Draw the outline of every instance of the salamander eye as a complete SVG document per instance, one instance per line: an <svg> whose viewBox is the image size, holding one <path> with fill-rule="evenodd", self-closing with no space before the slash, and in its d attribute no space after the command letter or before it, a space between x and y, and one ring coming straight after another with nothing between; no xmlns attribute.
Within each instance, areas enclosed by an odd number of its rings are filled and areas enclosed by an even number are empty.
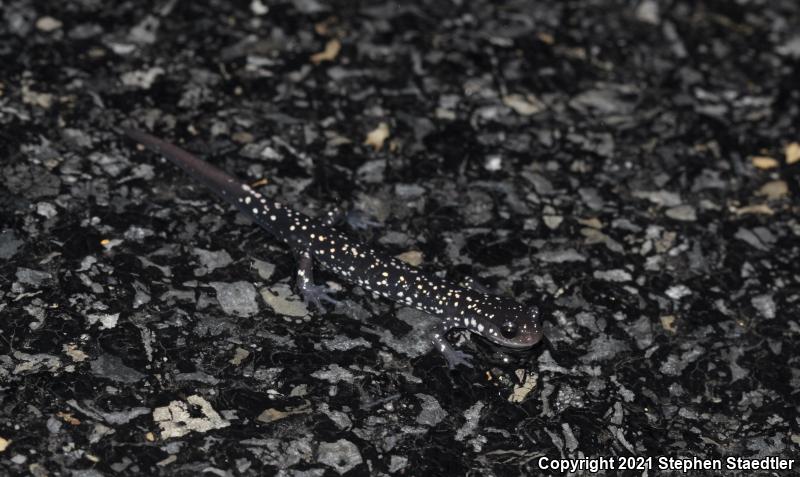
<svg viewBox="0 0 800 477"><path fill-rule="evenodd" d="M516 336L518 331L518 326L516 323L509 320L504 322L500 327L500 331L505 338L512 338Z"/></svg>

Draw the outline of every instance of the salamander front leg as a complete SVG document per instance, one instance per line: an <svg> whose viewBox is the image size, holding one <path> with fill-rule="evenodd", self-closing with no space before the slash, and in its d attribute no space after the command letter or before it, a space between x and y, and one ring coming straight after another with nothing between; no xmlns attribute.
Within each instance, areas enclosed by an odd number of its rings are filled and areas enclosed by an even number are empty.
<svg viewBox="0 0 800 477"><path fill-rule="evenodd" d="M313 281L313 260L309 251L305 250L298 254L298 268L296 284L301 293L306 304L313 304L319 311L326 311L321 303L325 302L336 306L339 302L328 295L329 289L323 285L315 285Z"/></svg>
<svg viewBox="0 0 800 477"><path fill-rule="evenodd" d="M443 319L439 325L435 329L432 342L435 347L443 356L447 362L449 369L455 369L455 366L462 365L472 369L473 365L470 361L474 358L471 355L455 349L451 343L447 339L447 333L454 328L450 319Z"/></svg>

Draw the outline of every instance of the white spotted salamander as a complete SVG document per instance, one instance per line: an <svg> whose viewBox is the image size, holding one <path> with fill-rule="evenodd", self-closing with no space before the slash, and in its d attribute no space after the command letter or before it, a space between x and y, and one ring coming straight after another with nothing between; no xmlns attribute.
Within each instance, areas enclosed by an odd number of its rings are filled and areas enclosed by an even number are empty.
<svg viewBox="0 0 800 477"><path fill-rule="evenodd" d="M312 267L314 261L351 282L401 304L411 306L440 318L440 322L431 338L433 343L443 354L451 368L459 364L471 366L468 355L453 348L446 338L449 331L456 329L466 329L483 337L500 346L515 349L527 349L538 343L543 335L537 306L524 306L510 299L482 293L471 287L460 286L430 274L424 273L393 257L352 238L335 228L334 213L329 213L325 218L311 218L263 195L210 164L197 158L186 151L146 133L125 128L125 134L155 152L163 155L202 183L280 240L288 244L298 257L297 285L306 300L320 307L321 301L336 302L325 294L325 288L313 284Z"/></svg>

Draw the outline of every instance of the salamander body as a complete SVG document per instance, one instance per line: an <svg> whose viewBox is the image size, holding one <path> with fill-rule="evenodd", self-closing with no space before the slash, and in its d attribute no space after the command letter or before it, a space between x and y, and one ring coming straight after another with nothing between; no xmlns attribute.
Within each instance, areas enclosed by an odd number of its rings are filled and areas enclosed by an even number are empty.
<svg viewBox="0 0 800 477"><path fill-rule="evenodd" d="M336 228L333 212L322 218L311 218L263 195L217 168L182 149L146 133L130 129L124 129L128 136L152 150L163 155L280 240L288 244L298 257L297 284L305 299L321 307L321 301L336 302L325 294L324 288L313 284L313 262L349 281L395 302L417 308L440 319L431 340L452 368L459 364L470 366L468 355L453 348L446 338L448 332L455 329L465 329L478 334L500 346L516 349L530 348L540 341L542 332L538 307L522 305L511 299L487 294L442 279L435 275L425 273L393 257L351 237Z"/></svg>

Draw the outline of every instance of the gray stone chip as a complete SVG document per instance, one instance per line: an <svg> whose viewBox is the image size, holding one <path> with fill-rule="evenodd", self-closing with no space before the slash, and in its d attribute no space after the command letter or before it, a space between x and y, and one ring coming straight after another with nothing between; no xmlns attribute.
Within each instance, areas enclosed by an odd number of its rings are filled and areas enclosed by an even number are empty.
<svg viewBox="0 0 800 477"><path fill-rule="evenodd" d="M624 282L631 281L632 277L630 273L624 270L620 269L614 269L605 271L598 270L593 273L594 278L601 280L613 282Z"/></svg>
<svg viewBox="0 0 800 477"><path fill-rule="evenodd" d="M447 413L433 396L421 393L417 393L416 396L421 402L422 410L416 419L416 423L433 427L440 423L447 415Z"/></svg>
<svg viewBox="0 0 800 477"><path fill-rule="evenodd" d="M694 207L689 205L680 205L666 210L665 214L670 218L675 220L684 221L696 221L697 219L696 211Z"/></svg>
<svg viewBox="0 0 800 477"><path fill-rule="evenodd" d="M120 358L112 355L105 354L92 361L90 365L91 371L94 375L116 381L126 383L134 383L139 381L145 377L145 375L125 365Z"/></svg>
<svg viewBox="0 0 800 477"><path fill-rule="evenodd" d="M16 277L19 282L27 285L38 286L43 282L49 279L53 276L49 273L30 269L21 267L17 268Z"/></svg>
<svg viewBox="0 0 800 477"><path fill-rule="evenodd" d="M751 303L765 319L772 319L776 317L777 306L776 305L772 295L770 294L764 294L762 295L756 296L751 299Z"/></svg>
<svg viewBox="0 0 800 477"><path fill-rule="evenodd" d="M11 229L6 229L1 231L0 232L0 259L8 259L15 255L18 250L22 245L23 241L17 239L15 232Z"/></svg>
<svg viewBox="0 0 800 477"><path fill-rule="evenodd" d="M623 341L606 336L597 336L591 343L588 353L580 357L581 361L589 363L589 362L604 361L612 358L618 353L629 349L628 345Z"/></svg>
<svg viewBox="0 0 800 477"><path fill-rule="evenodd" d="M199 258L198 259L201 266L194 270L195 276L203 276L219 268L223 268L232 263L232 259L226 250L212 251L199 248L195 248L192 253Z"/></svg>
<svg viewBox="0 0 800 477"><path fill-rule="evenodd" d="M319 444L317 455L317 461L331 467L340 474L344 474L362 463L363 459L357 446L349 440L341 439L332 443L324 442Z"/></svg>
<svg viewBox="0 0 800 477"><path fill-rule="evenodd" d="M219 282L211 282L210 285L216 290L218 302L226 314L241 316L252 316L258 312L258 306L256 300L256 292L254 287L251 283L244 281L238 281L233 283Z"/></svg>
<svg viewBox="0 0 800 477"><path fill-rule="evenodd" d="M534 256L541 261L551 263L559 263L579 261L580 262L586 261L586 257L577 252L575 249L568 249L566 250L546 251L538 253Z"/></svg>

